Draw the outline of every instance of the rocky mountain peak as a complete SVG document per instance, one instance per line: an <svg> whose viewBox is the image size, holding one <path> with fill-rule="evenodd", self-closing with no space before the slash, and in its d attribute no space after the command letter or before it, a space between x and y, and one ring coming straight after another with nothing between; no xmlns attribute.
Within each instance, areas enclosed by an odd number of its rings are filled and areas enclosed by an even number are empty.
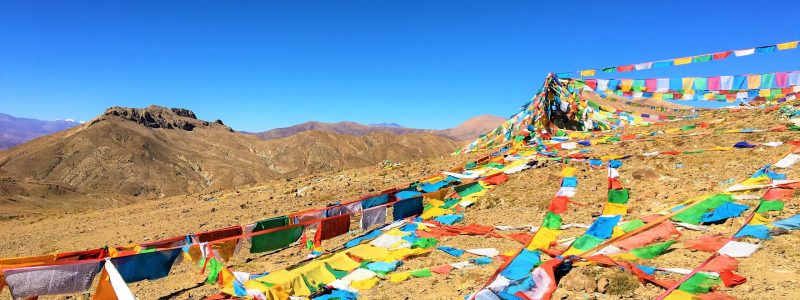
<svg viewBox="0 0 800 300"><path fill-rule="evenodd" d="M196 126L210 126L213 124L224 125L221 120L210 122L199 120L193 111L182 108L169 108L155 105L151 105L145 108L113 107L108 108L103 114L103 116L116 116L151 128L180 129L188 131L192 131Z"/></svg>

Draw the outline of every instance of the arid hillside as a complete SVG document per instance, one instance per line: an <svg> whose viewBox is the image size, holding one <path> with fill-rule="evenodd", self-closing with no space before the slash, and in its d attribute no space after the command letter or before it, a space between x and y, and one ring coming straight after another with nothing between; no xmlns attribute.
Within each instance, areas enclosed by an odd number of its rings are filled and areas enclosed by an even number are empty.
<svg viewBox="0 0 800 300"><path fill-rule="evenodd" d="M254 136L236 132L219 121L211 122L200 120L189 110L151 106L143 109L122 108L118 107L110 108L102 115L80 126L32 141L0 153L0 205L8 204L12 211L18 212L31 207L75 207L75 198L95 198L103 204L129 201L135 198L157 198L232 187L322 171L334 171L350 168L377 165L385 160L402 161L448 154L459 146L458 142L443 136L418 133L402 135L387 133L372 133L361 136L346 135L328 132L310 131L280 139L265 141Z"/></svg>

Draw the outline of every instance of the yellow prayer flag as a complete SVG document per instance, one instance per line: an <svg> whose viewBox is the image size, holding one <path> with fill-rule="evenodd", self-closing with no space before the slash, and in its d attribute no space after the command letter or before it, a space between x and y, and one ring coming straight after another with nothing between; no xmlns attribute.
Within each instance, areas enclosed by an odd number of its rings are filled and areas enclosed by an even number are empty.
<svg viewBox="0 0 800 300"><path fill-rule="evenodd" d="M376 247L368 244L361 244L346 251L346 252L358 257L364 259L372 261L377 261L382 260L387 257L389 253L388 249L380 247Z"/></svg>
<svg viewBox="0 0 800 300"><path fill-rule="evenodd" d="M571 255L578 255L582 253L584 251L575 248L573 247L569 247L566 251L561 254L561 256L566 257L570 256Z"/></svg>
<svg viewBox="0 0 800 300"><path fill-rule="evenodd" d="M688 64L692 62L692 57L687 57L683 58L673 59L673 65L681 65Z"/></svg>
<svg viewBox="0 0 800 300"><path fill-rule="evenodd" d="M621 90L624 92L629 92L631 89L633 81L632 79L622 79L620 85Z"/></svg>
<svg viewBox="0 0 800 300"><path fill-rule="evenodd" d="M740 183L743 185L760 185L767 184L771 181L769 177L767 175L763 175L755 178L749 178Z"/></svg>
<svg viewBox="0 0 800 300"><path fill-rule="evenodd" d="M549 248L551 243L555 241L557 237L561 230L553 229L542 227L535 234L531 241L527 247L527 249L532 250L540 249L541 250L545 250Z"/></svg>
<svg viewBox="0 0 800 300"><path fill-rule="evenodd" d="M692 90L693 85L695 78L691 77L685 77L687 78L682 78L682 89L685 91Z"/></svg>
<svg viewBox="0 0 800 300"><path fill-rule="evenodd" d="M626 215L627 211L627 206L624 204L620 204L607 202L605 206L602 214L605 215Z"/></svg>
<svg viewBox="0 0 800 300"><path fill-rule="evenodd" d="M391 262L404 259L408 257L415 256L428 253L432 250L420 248L402 248L391 252L383 260L387 262Z"/></svg>
<svg viewBox="0 0 800 300"><path fill-rule="evenodd" d="M612 232L612 238L616 238L625 234L625 231L619 226L614 226Z"/></svg>
<svg viewBox="0 0 800 300"><path fill-rule="evenodd" d="M302 275L308 283L315 287L322 285L328 284L336 280L336 277L328 270L323 262L319 261L315 262L311 262L292 271L295 274Z"/></svg>
<svg viewBox="0 0 800 300"><path fill-rule="evenodd" d="M747 88L750 89L757 89L760 87L761 81L761 75L759 74L755 74L753 75L747 75Z"/></svg>
<svg viewBox="0 0 800 300"><path fill-rule="evenodd" d="M326 260L330 267L336 270L347 271L351 271L359 267L360 263L357 262L348 256L343 252L341 252L334 255Z"/></svg>
<svg viewBox="0 0 800 300"><path fill-rule="evenodd" d="M364 290L371 289L381 280L377 277L373 277L368 279L356 281L351 282L351 287L360 290Z"/></svg>
<svg viewBox="0 0 800 300"><path fill-rule="evenodd" d="M594 76L596 71L595 69L590 69L588 70L583 70L580 72L581 76Z"/></svg>
<svg viewBox="0 0 800 300"><path fill-rule="evenodd" d="M755 213L754 216L749 223L749 225L760 225L769 224L771 221L760 213Z"/></svg>
<svg viewBox="0 0 800 300"><path fill-rule="evenodd" d="M629 252L623 252L625 253L621 253L610 255L608 256L612 258L618 260L633 261L639 259L638 257Z"/></svg>
<svg viewBox="0 0 800 300"><path fill-rule="evenodd" d="M453 212L449 209L445 209L440 207L433 206L435 207L431 207L423 212L420 216L423 220L427 220L443 215Z"/></svg>
<svg viewBox="0 0 800 300"><path fill-rule="evenodd" d="M398 273L393 273L389 275L389 281L392 282L401 282L406 280L410 278L410 273L408 272L402 272Z"/></svg>
<svg viewBox="0 0 800 300"><path fill-rule="evenodd" d="M567 166L562 169L561 176L564 177L574 177L575 173L577 170L576 168Z"/></svg>
<svg viewBox="0 0 800 300"><path fill-rule="evenodd" d="M668 296L663 299L666 300L695 300L700 299L700 298L688 292L682 291L684 290L674 289Z"/></svg>
<svg viewBox="0 0 800 300"><path fill-rule="evenodd" d="M777 49L780 50L794 49L797 48L798 44L798 41L792 41L794 42L790 42L777 44Z"/></svg>

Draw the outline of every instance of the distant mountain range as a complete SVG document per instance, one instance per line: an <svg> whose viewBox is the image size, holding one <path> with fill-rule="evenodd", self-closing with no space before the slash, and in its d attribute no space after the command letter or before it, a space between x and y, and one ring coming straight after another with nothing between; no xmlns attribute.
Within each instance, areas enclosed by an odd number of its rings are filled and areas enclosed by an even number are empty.
<svg viewBox="0 0 800 300"><path fill-rule="evenodd" d="M261 138L267 140L287 137L301 132L313 130L330 132L351 135L363 135L374 132L386 132L396 134L423 133L445 136L456 140L463 141L470 140L495 128L506 119L497 116L487 115L481 115L469 119L454 128L442 130L409 128L393 123L386 123L372 124L368 125L354 122L346 122L329 123L312 121L299 124L288 127L274 129L258 133L251 133Z"/></svg>
<svg viewBox="0 0 800 300"><path fill-rule="evenodd" d="M489 115L482 115L471 118L454 128L442 130L408 128L396 123L377 123L368 125L354 122L346 122L330 123L311 121L284 128L277 128L257 133L243 132L255 135L263 139L267 140L287 137L305 131L313 130L359 136L374 132L386 132L396 134L423 133L446 136L456 140L463 141L470 140L497 127L505 118ZM16 117L0 112L0 150L9 148L27 142L36 138L74 127L82 123L71 120L64 120L48 121Z"/></svg>
<svg viewBox="0 0 800 300"><path fill-rule="evenodd" d="M7 207L21 210L51 207L90 207L94 205L111 205L118 201L132 201L138 198L154 198L215 190L314 173L377 165L384 160L399 162L445 155L460 147L462 143L447 136L418 131L398 135L388 131L365 132L361 135L347 134L322 130L306 130L284 137L265 140L253 135L234 131L220 120L208 121L198 120L193 112L183 109L150 106L146 108L111 107L99 116L78 126L41 137L0 152L0 218ZM358 124L354 128L373 127Z"/></svg>
<svg viewBox="0 0 800 300"><path fill-rule="evenodd" d="M4 113L0 113L0 149L9 148L26 142L41 136L50 134L80 125L80 123L72 120L66 120L46 121L27 118L19 118Z"/></svg>

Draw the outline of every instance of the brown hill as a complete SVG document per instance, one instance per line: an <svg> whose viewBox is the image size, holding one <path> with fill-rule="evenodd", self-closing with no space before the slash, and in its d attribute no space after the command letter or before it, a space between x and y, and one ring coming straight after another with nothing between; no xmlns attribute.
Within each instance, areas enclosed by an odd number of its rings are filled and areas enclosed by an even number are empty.
<svg viewBox="0 0 800 300"><path fill-rule="evenodd" d="M503 122L504 118L491 115L481 115L469 119L454 128L442 130L409 128L400 126L395 124L377 124L369 125L353 122L347 122L329 123L312 121L299 124L288 127L274 129L258 133L252 133L263 139L268 140L287 137L303 132L312 130L360 136L375 132L384 132L396 134L403 134L418 133L440 135L446 136L461 141L473 139L480 135L493 129Z"/></svg>
<svg viewBox="0 0 800 300"><path fill-rule="evenodd" d="M473 117L453 128L445 130L446 134L447 135L461 141L471 140L476 138L480 135L488 132L494 129L507 119L492 115L478 115L480 116Z"/></svg>
<svg viewBox="0 0 800 300"><path fill-rule="evenodd" d="M359 123L344 121L346 122L329 123L313 121L303 123L283 128L277 128L254 134L257 136L266 140L286 137L303 132L313 130L337 133L351 135L363 135L374 132L385 132L397 134L424 133L438 134L439 130L427 129L418 129L395 126L375 125L367 125Z"/></svg>
<svg viewBox="0 0 800 300"><path fill-rule="evenodd" d="M443 155L458 147L459 143L446 137L419 133L400 135L385 133L370 133L363 136L345 135L331 132L309 131L285 138L265 141L253 136L235 132L220 122L209 122L196 119L192 111L151 106L145 109L111 108L102 115L80 126L32 141L0 153L0 203L18 202L52 204L45 198L56 197L74 198L89 197L116 201L129 200L135 197L152 198L220 189L309 173L375 165L386 159L398 161Z"/></svg>

